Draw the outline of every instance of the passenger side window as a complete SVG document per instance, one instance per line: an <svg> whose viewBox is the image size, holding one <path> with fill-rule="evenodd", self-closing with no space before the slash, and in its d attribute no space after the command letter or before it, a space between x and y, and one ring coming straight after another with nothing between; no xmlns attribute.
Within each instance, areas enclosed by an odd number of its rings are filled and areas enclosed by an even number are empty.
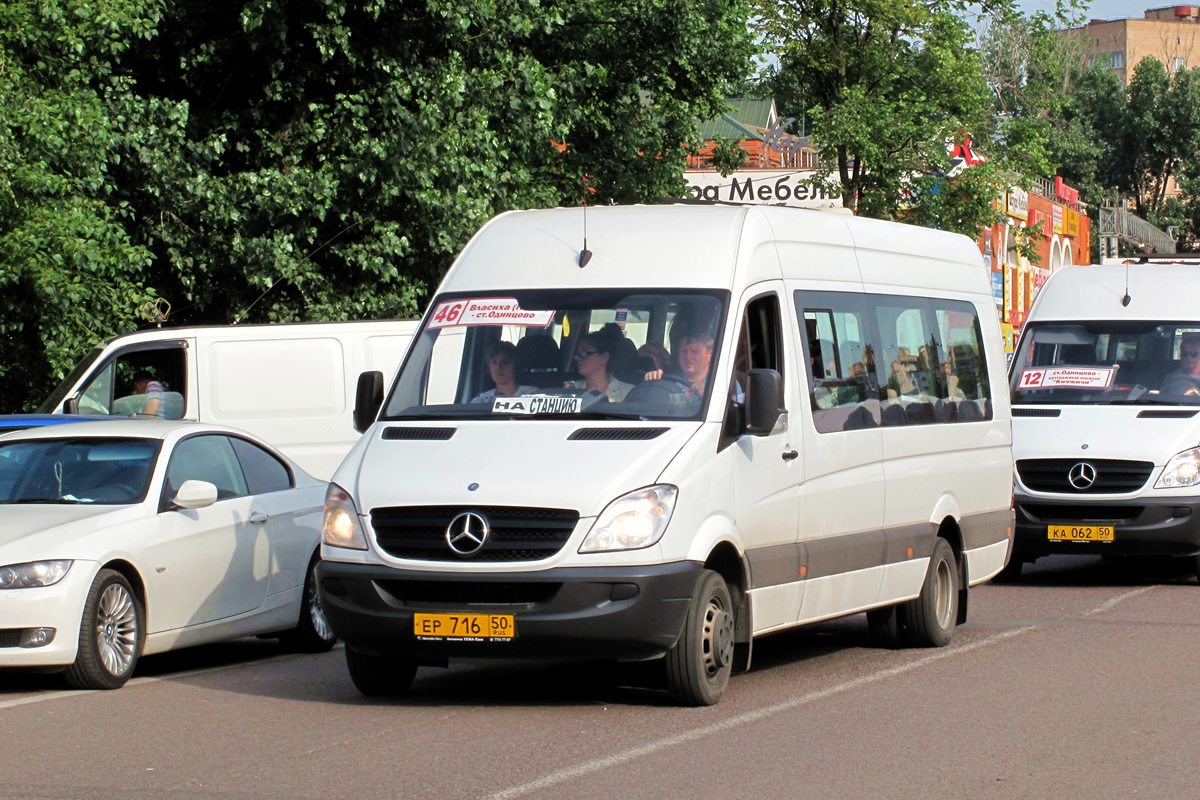
<svg viewBox="0 0 1200 800"><path fill-rule="evenodd" d="M797 310L806 331L805 352L811 389L810 401L816 429L822 433L878 427L880 423L880 385L876 361L876 346L864 296L850 293L797 291L795 295Z"/></svg>
<svg viewBox="0 0 1200 800"><path fill-rule="evenodd" d="M176 447L167 469L165 491L167 500L173 497L183 483L188 480L208 481L216 486L219 500L248 495L248 488L240 464L228 438L220 435L203 435L184 440Z"/></svg>
<svg viewBox="0 0 1200 800"><path fill-rule="evenodd" d="M963 301L933 300L939 334L945 345L946 360L939 366L942 375L940 396L946 403L945 422L967 422L993 419L992 398L979 318L974 305Z"/></svg>
<svg viewBox="0 0 1200 800"><path fill-rule="evenodd" d="M182 342L170 342L152 347L138 346L121 351L83 387L79 403L79 413L89 415L142 416L163 419L182 419L186 409L186 351Z"/></svg>
<svg viewBox="0 0 1200 800"><path fill-rule="evenodd" d="M753 369L772 369L784 375L782 348L780 307L778 297L773 293L752 300L747 306L734 363L733 383L730 388L730 395L737 402L741 402L748 379L748 370Z"/></svg>
<svg viewBox="0 0 1200 800"><path fill-rule="evenodd" d="M287 466L273 455L255 444L239 438L230 438L231 443L244 473L249 493L255 495L263 494L292 488L293 484L292 476Z"/></svg>

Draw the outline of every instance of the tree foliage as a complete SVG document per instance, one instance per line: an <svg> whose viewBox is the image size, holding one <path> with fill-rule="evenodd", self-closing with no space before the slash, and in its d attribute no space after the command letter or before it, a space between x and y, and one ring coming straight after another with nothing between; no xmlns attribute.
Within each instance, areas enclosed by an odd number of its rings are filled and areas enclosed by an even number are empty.
<svg viewBox="0 0 1200 800"><path fill-rule="evenodd" d="M695 146L697 124L723 107L721 88L746 76L754 50L741 0L711 0L682 6L662 0L458 0L373 0L352 4L291 0L92 2L86 15L81 0L17 0L0 9L5 31L0 59L46 63L41 78L21 83L22 99L71 136L93 136L82 149L43 137L45 172L91 179L58 192L59 203L86 206L99 228L79 237L101 266L92 330L74 330L57 352L0 393L0 404L29 406L86 346L131 324L130 306L155 293L171 301L176 322L204 323L366 318L416 315L456 252L485 220L505 209L591 202L635 202L682 193L686 148ZM14 174L24 140L15 123L0 129L5 181L43 187L49 182ZM79 114L49 94L51 76L77 75ZM3 318L21 330L45 324L36 298ZM0 365L28 360L29 347L9 338ZM83 55L45 44L93 35ZM72 258L69 246L44 243L47 260ZM89 165L81 171L61 164L67 150ZM19 228L5 209L0 236ZM0 274L1 281L29 274L23 255L20 270ZM48 204L43 220L63 216ZM63 269L78 281L80 269Z"/></svg>
<svg viewBox="0 0 1200 800"><path fill-rule="evenodd" d="M913 175L946 176L950 169L949 146L966 135L976 136L986 127L989 93L964 15L968 4L950 0L913 3L903 0L755 0L755 28L780 60L774 76L777 96L796 99L804 104L788 114L807 113L813 138L819 143L828 166L827 171L841 186L842 201L864 216L890 217L923 198L960 196L975 189L976 182L943 177L914 193L911 181ZM975 232L982 220L966 219L965 209L948 217L930 208L928 216L959 220ZM954 192L934 191L938 184L948 189L954 183ZM986 207L995 192L988 188ZM975 197L969 207L982 207Z"/></svg>

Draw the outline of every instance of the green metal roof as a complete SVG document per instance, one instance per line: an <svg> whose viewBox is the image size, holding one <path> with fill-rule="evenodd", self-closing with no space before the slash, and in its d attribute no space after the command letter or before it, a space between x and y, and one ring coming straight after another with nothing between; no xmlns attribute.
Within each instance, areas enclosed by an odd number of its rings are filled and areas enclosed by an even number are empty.
<svg viewBox="0 0 1200 800"><path fill-rule="evenodd" d="M718 136L739 141L754 139L762 140L775 120L773 100L768 99L764 100L747 98L727 98L726 102L730 108L719 117L701 123L699 130L703 140L710 140Z"/></svg>

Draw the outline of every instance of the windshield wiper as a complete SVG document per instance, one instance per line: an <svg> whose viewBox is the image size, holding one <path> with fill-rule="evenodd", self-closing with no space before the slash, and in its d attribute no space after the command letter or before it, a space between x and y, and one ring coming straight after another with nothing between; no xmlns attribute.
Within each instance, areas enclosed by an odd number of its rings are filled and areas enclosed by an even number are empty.
<svg viewBox="0 0 1200 800"><path fill-rule="evenodd" d="M85 502L80 500L58 499L48 498L20 498L0 501L0 504L64 504L68 505L75 504L79 504Z"/></svg>

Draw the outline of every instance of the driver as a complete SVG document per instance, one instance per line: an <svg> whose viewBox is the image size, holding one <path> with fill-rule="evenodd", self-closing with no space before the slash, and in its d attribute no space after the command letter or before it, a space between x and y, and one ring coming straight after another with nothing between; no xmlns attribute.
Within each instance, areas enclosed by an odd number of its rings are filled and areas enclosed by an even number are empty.
<svg viewBox="0 0 1200 800"><path fill-rule="evenodd" d="M685 391L689 404L699 404L703 399L706 389L706 382L713 354L714 340L712 336L688 327L678 336L676 355L681 374L686 384ZM645 373L645 380L658 380L663 378L664 370L658 369Z"/></svg>
<svg viewBox="0 0 1200 800"><path fill-rule="evenodd" d="M1200 332L1190 331L1183 334L1180 349L1179 369L1171 373L1165 378L1160 391L1164 394L1182 395L1192 397L1200 396Z"/></svg>

